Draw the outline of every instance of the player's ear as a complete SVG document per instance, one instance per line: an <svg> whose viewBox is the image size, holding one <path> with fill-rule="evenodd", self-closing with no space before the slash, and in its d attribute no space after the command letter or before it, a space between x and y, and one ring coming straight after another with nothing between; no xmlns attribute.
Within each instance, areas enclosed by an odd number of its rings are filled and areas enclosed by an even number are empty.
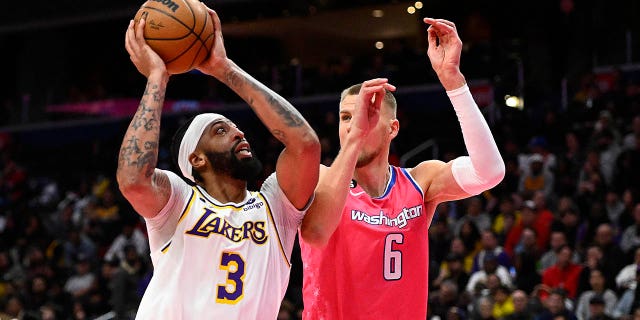
<svg viewBox="0 0 640 320"><path fill-rule="evenodd" d="M197 151L195 151L189 155L189 161L192 166L194 169L198 169L205 165L206 161L206 157L201 153Z"/></svg>
<svg viewBox="0 0 640 320"><path fill-rule="evenodd" d="M392 119L391 121L390 119L389 130L389 134L391 139L393 139L398 135L399 131L399 121L396 119Z"/></svg>

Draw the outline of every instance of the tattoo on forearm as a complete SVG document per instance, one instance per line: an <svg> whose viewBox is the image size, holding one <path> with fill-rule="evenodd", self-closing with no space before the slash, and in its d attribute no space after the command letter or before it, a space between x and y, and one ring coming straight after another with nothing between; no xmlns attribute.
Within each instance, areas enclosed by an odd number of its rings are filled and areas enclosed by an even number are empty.
<svg viewBox="0 0 640 320"><path fill-rule="evenodd" d="M256 81L248 81L250 85L264 97L268 105L278 113L288 127L298 127L304 125L304 120L300 113L286 100L275 93L267 89ZM230 87L241 88L247 81L234 70L229 70L225 76ZM253 97L249 97L247 102L252 106L255 106L255 100Z"/></svg>
<svg viewBox="0 0 640 320"><path fill-rule="evenodd" d="M229 84L229 86L234 87L240 87L243 85L243 81L242 79L236 71L232 70L231 70L226 73L226 78Z"/></svg>
<svg viewBox="0 0 640 320"><path fill-rule="evenodd" d="M158 102L164 100L164 95L158 90L159 86L158 84L148 84L145 90L143 98L140 103L138 110L139 111L134 118L131 124L131 127L136 130L142 126L146 131L150 131L157 128L159 123L159 112L158 108L150 107L147 104L146 98L150 96L154 102Z"/></svg>
<svg viewBox="0 0 640 320"><path fill-rule="evenodd" d="M134 167L140 170L144 170L144 175L148 177L152 175L157 162L158 152L159 126L160 111L158 102L164 101L164 94L159 84L147 84L141 101L138 110L131 123L129 131L125 137L125 141L122 145L119 156L119 169L126 167ZM151 106L147 105L152 98ZM142 127L145 130L139 131Z"/></svg>

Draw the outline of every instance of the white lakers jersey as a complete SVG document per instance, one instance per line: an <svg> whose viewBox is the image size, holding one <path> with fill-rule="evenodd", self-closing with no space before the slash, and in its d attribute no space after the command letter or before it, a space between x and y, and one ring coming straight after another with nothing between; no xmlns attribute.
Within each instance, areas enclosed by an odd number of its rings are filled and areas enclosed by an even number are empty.
<svg viewBox="0 0 640 320"><path fill-rule="evenodd" d="M172 172L163 171L170 177L172 193L168 203L156 217L147 220L147 224L154 274L141 302L136 319L169 319L173 320L186 319L276 319L288 283L290 271L290 257L297 229L303 219L303 212L296 209L288 200L280 188L274 173L267 179L259 192L247 192L245 199L239 203L220 203L207 194L203 188L190 186Z"/></svg>

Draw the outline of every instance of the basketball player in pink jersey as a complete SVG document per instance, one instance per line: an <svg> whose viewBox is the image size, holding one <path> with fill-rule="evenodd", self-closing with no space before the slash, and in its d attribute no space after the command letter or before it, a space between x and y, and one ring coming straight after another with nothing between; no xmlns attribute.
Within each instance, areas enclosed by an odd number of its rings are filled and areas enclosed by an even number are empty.
<svg viewBox="0 0 640 320"><path fill-rule="evenodd" d="M319 173L320 145L316 134L295 108L284 99L251 77L226 56L218 15L210 11L215 27L215 43L209 58L198 69L224 83L245 100L265 125L285 146L277 161L276 171L267 178L258 192L248 192L246 183L262 171L242 131L232 122L220 114L208 113L198 115L180 129L174 138L172 154L182 176L156 168L162 107L169 76L164 62L146 43L143 36L143 22L136 29L131 21L126 34L126 48L138 70L148 79L143 97L123 140L119 156L117 178L122 193L147 223L154 274L138 308L136 319L169 319L173 320L212 319L276 319L287 286L290 272L290 258L296 234L304 213L312 197Z"/></svg>
<svg viewBox="0 0 640 320"><path fill-rule="evenodd" d="M304 274L303 294L304 302L303 318L307 320L376 319L425 319L427 314L428 274L428 230L436 205L441 202L464 198L478 194L498 184L504 176L504 164L488 126L471 95L459 67L462 44L454 24L446 20L425 18L424 22L428 24L428 54L431 64L448 95L458 117L469 156L460 157L447 163L435 160L425 161L412 168L400 168L389 165L388 160L390 142L399 132L400 125L396 117L396 102L391 92L396 88L385 79L373 79L347 89L341 94L339 132L341 149L331 167L322 167L314 201L303 221L300 232ZM437 119L423 119L426 124Z"/></svg>

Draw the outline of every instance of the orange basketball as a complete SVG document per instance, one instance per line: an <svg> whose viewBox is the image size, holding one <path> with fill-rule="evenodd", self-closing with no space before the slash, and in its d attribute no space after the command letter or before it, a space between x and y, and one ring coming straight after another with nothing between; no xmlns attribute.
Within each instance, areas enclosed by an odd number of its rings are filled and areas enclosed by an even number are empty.
<svg viewBox="0 0 640 320"><path fill-rule="evenodd" d="M195 68L207 58L213 45L214 37L213 21L206 8L201 2L194 0L147 0L136 13L134 20L137 25L141 17L145 17L144 37L149 46L165 61L169 73L174 74L185 73Z"/></svg>

